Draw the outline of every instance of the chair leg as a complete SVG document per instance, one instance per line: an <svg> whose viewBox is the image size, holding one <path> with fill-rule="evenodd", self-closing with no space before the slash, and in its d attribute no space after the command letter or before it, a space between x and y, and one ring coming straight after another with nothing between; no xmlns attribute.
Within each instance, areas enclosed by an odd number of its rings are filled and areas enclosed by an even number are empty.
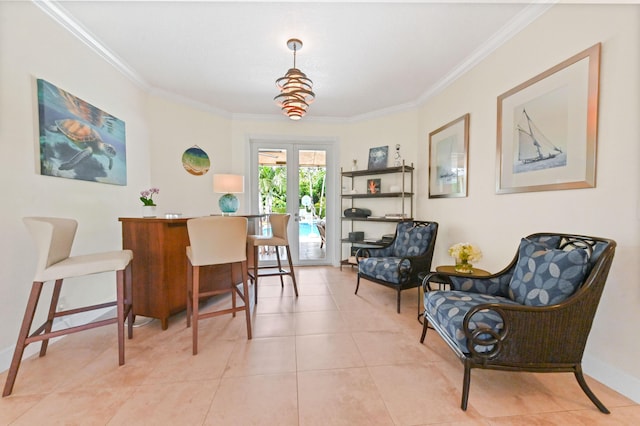
<svg viewBox="0 0 640 426"><path fill-rule="evenodd" d="M258 304L258 265L259 247L256 245L254 245L254 258L253 263L254 263L253 267L254 271L254 304Z"/></svg>
<svg viewBox="0 0 640 426"><path fill-rule="evenodd" d="M610 412L604 405L595 395L591 390L587 384L584 378L581 366L582 365L578 364L575 369L574 373L577 380L580 386L585 393L594 404L601 412L606 414L610 414Z"/></svg>
<svg viewBox="0 0 640 426"><path fill-rule="evenodd" d="M26 345L26 340L29 334L31 328L38 302L43 286L43 282L33 282L32 288L26 308L25 313L15 348L14 353L3 392L3 397L6 397L12 393L13 388L24 352Z"/></svg>
<svg viewBox="0 0 640 426"><path fill-rule="evenodd" d="M398 287L397 292L397 311L398 315L400 313L401 297L401 289L402 288Z"/></svg>
<svg viewBox="0 0 640 426"><path fill-rule="evenodd" d="M276 245L275 249L277 261L278 269L278 273L281 273L282 271L281 257L280 256L279 247L277 246ZM283 276L284 275L280 274L281 287L284 288L284 281ZM288 247L287 245L287 249L288 251ZM289 261L290 263L290 258Z"/></svg>
<svg viewBox="0 0 640 426"><path fill-rule="evenodd" d="M228 266L230 271L229 274L229 282L231 283L231 287L232 291L231 290L232 306L232 317L235 318L236 316L236 309L235 311L237 304L236 296L235 285L233 278L233 270L234 264L232 264ZM244 285L244 280L243 283Z"/></svg>
<svg viewBox="0 0 640 426"><path fill-rule="evenodd" d="M62 279L60 279L55 281L53 293L52 294L50 306L43 334L47 334L51 332L59 299L60 293L61 293ZM48 348L49 338L42 340L41 348L39 356L41 357L45 356Z"/></svg>
<svg viewBox="0 0 640 426"><path fill-rule="evenodd" d="M468 359L465 359L464 364L463 393L462 391L461 408L462 410L466 411L467 407L469 394L470 382L471 367Z"/></svg>
<svg viewBox="0 0 640 426"><path fill-rule="evenodd" d="M192 303L193 273L193 268L189 260L187 258L187 278L186 283L187 287L186 292L186 325L188 329L191 325L192 313L193 308Z"/></svg>
<svg viewBox="0 0 640 426"><path fill-rule="evenodd" d="M290 271L296 297L298 297L298 292L293 263L292 263L290 247L287 244L286 248L286 251L289 264ZM282 281L282 277L281 275L281 279Z"/></svg>
<svg viewBox="0 0 640 426"><path fill-rule="evenodd" d="M428 322L425 316L423 319L423 328L420 340L420 343L424 343L428 327Z"/></svg>
<svg viewBox="0 0 640 426"><path fill-rule="evenodd" d="M359 288L360 280L360 276L358 272L357 279L357 283L356 288L354 294L357 294Z"/></svg>
<svg viewBox="0 0 640 426"><path fill-rule="evenodd" d="M200 267L196 265L193 269L192 301L192 337L193 355L196 355L198 350L197 341L198 336L199 302L200 271Z"/></svg>
<svg viewBox="0 0 640 426"><path fill-rule="evenodd" d="M248 279L248 269L246 261L241 262L242 275L243 279L243 290L245 305L245 311L247 327L247 333L248 339L252 339L251 320L250 303L250 299Z"/></svg>
<svg viewBox="0 0 640 426"><path fill-rule="evenodd" d="M125 274L124 270L119 270L116 272L117 280L117 299L116 303L117 307L118 346L119 358L119 365L124 365L125 361L124 334L125 308Z"/></svg>
<svg viewBox="0 0 640 426"><path fill-rule="evenodd" d="M127 310L128 336L128 340L133 338L133 326L135 319L133 312L133 300L132 277L132 261L127 266L125 270L125 294L126 300L125 307Z"/></svg>

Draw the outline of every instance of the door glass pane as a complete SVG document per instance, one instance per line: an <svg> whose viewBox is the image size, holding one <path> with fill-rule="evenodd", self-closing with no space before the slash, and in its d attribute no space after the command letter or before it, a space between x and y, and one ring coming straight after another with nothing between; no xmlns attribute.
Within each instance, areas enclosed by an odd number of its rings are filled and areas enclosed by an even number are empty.
<svg viewBox="0 0 640 426"><path fill-rule="evenodd" d="M305 150L299 149L298 154L298 191L299 195L298 216L298 227L299 231L298 246L298 255L300 261L326 259L326 243L325 239L326 233L326 150Z"/></svg>
<svg viewBox="0 0 640 426"><path fill-rule="evenodd" d="M258 151L258 205L260 214L283 213L287 213L287 149L280 149L260 148ZM271 247L261 246L259 252L259 262L262 263L276 259L275 248ZM267 217L259 220L260 224L257 233L264 235L271 235L271 228ZM286 251L281 249L281 258L286 260Z"/></svg>

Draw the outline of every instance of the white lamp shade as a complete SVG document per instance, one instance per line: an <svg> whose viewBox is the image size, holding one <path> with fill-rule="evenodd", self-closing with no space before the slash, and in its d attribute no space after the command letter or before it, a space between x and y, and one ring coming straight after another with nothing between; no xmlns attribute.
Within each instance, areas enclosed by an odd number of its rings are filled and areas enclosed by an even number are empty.
<svg viewBox="0 0 640 426"><path fill-rule="evenodd" d="M222 174L215 174L213 177L213 191L217 193L244 193L244 175Z"/></svg>

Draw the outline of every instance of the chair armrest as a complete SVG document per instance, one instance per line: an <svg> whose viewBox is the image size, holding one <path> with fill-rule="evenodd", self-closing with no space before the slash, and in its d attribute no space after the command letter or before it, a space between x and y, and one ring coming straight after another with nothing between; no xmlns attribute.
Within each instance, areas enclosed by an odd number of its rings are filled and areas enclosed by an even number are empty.
<svg viewBox="0 0 640 426"><path fill-rule="evenodd" d="M423 278L422 283L423 292L432 291L431 284L432 281L439 285L444 284L452 285L449 274L436 272L430 272Z"/></svg>
<svg viewBox="0 0 640 426"><path fill-rule="evenodd" d="M581 315L582 303L568 299L560 304L545 306L531 306L494 303L477 305L468 311L463 321L462 330L467 338L467 348L472 357L481 360L504 363L530 363L533 368L546 362L559 362L574 363L580 361L593 318L588 315ZM500 315L504 323L502 330L495 330L477 323L470 327L473 315L484 310L490 310Z"/></svg>
<svg viewBox="0 0 640 426"><path fill-rule="evenodd" d="M508 287L513 275L513 269L486 276L480 277L476 277L461 273L460 274L450 273L446 274L447 278L450 281L452 290L457 290L490 295L508 297Z"/></svg>
<svg viewBox="0 0 640 426"><path fill-rule="evenodd" d="M368 248L358 248L355 253L356 261L357 264L359 264L360 259L370 257L370 253Z"/></svg>

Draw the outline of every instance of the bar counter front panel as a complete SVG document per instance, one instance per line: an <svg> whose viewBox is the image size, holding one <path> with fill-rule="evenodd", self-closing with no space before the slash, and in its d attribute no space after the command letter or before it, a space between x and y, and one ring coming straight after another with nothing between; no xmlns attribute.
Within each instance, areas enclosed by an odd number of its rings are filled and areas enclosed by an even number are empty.
<svg viewBox="0 0 640 426"><path fill-rule="evenodd" d="M186 223L188 218L165 219L161 218L118 218L122 225L122 233L123 249L133 250L132 278L133 282L133 310L135 315L160 319L163 331L168 329L168 317L186 309L187 285L186 280L187 268L186 247L190 245ZM216 265L201 269L201 281L206 284L202 287L203 291L218 286L228 286L232 278L235 283L243 282L239 265ZM250 218L256 216L244 216Z"/></svg>

